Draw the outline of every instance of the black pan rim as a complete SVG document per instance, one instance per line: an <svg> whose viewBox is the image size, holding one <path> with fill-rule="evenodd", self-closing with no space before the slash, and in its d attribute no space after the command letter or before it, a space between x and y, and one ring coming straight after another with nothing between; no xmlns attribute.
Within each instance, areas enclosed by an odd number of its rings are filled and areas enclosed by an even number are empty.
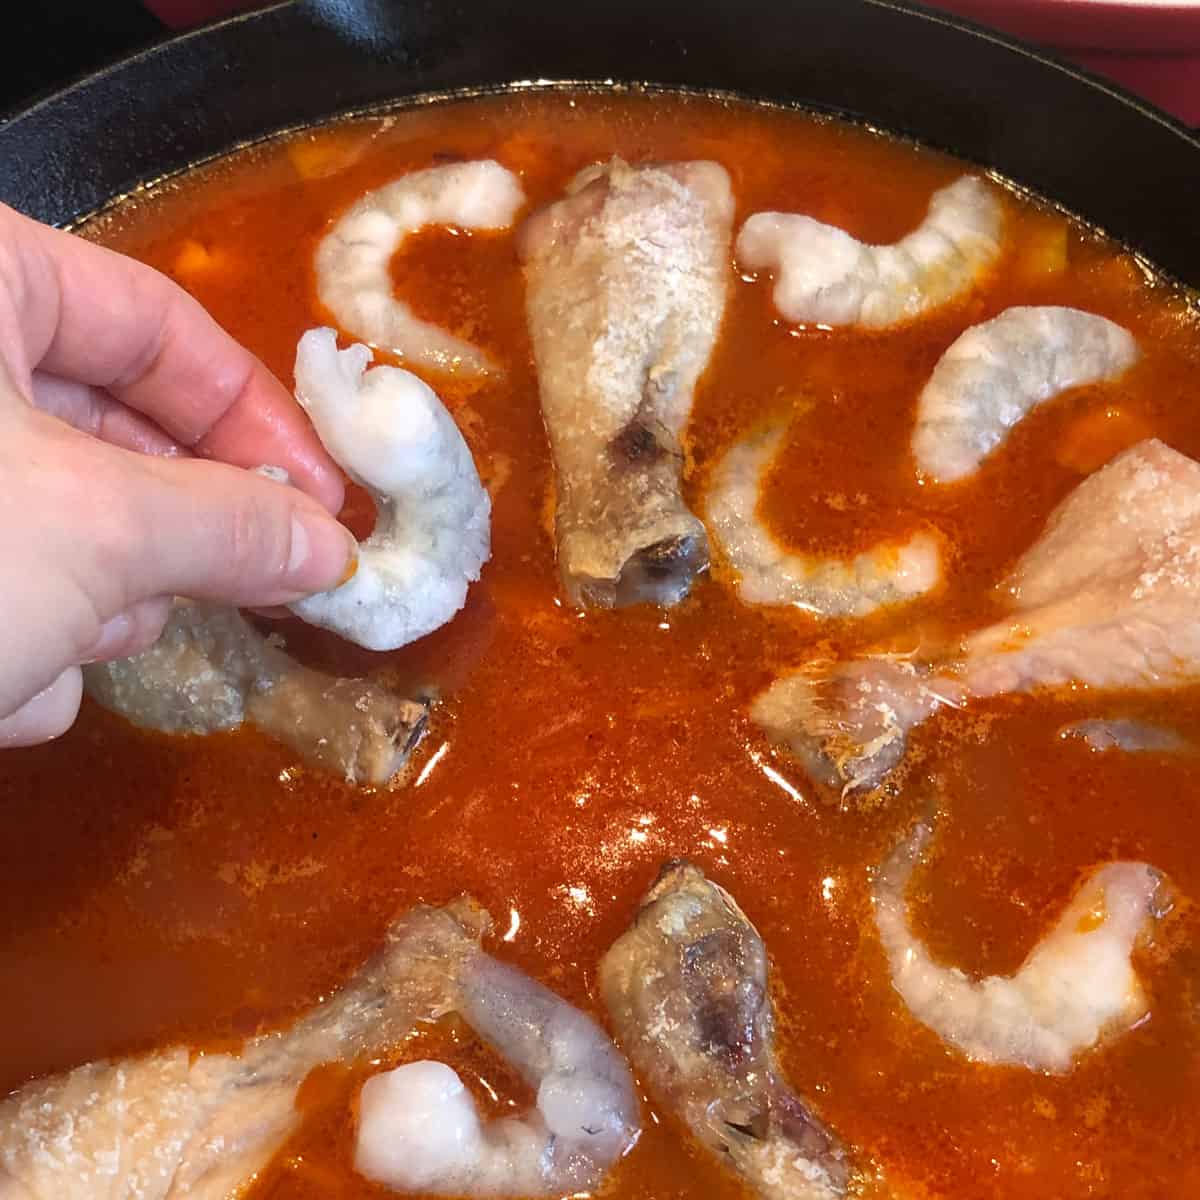
<svg viewBox="0 0 1200 1200"><path fill-rule="evenodd" d="M866 6L901 13L959 31L1057 71L1071 79L1105 94L1181 137L1187 143L1200 149L1200 128L1194 128L1113 81L1055 54L1053 49L1034 45L966 18L910 0L858 0ZM306 0L276 0L270 3L182 31L170 33L135 52L86 73L71 82L0 113L0 129L62 101L65 97L125 70L132 65L170 52L174 47L263 20L269 16L291 10L305 10ZM658 86L631 80L617 79L593 82L637 86ZM312 123L281 128L256 140L266 139ZM755 102L789 104L771 97L744 96ZM354 114L350 111L329 113L329 121ZM661 85L664 90L679 91L696 90L673 85ZM464 89L467 94L483 94L480 90ZM891 130L880 130L895 136L907 136Z"/></svg>
<svg viewBox="0 0 1200 1200"><path fill-rule="evenodd" d="M1185 200L1200 172L1200 137L1178 121L1120 88L1046 52L952 15L903 0L800 0L782 12L768 0L745 0L773 25L776 42L746 34L725 0L577 0L569 13L535 0L506 36L469 19L489 11L486 0L396 0L394 9L412 21L394 40L366 53L313 18L310 0L282 1L169 37L35 101L0 126L0 197L44 220L70 228L126 197L247 146L338 119L532 88L625 89L693 94L829 116L958 158L1112 238L1166 278L1200 289L1200 231ZM623 20L644 14L660 41L628 60L621 44L565 46L563 33L582 17L585 29L610 38ZM323 52L334 59L326 89L307 86ZM734 38L743 57L726 53L725 35ZM263 52L273 56L261 73Z"/></svg>
<svg viewBox="0 0 1200 1200"><path fill-rule="evenodd" d="M1073 222L1123 247L1143 269L1183 291L1191 303L1200 305L1200 290L1186 283L1082 214L987 164L932 146L911 135L898 133L851 114L799 101L786 101L729 89L693 87L644 81L600 79L538 79L458 88L412 95L387 102L332 111L327 117L294 123L242 141L140 183L111 197L98 207L74 219L64 227L74 231L107 216L143 192L151 193L196 170L219 163L225 157L336 122L369 119L424 107L458 103L514 94L541 93L680 95L713 102L754 106L847 124L864 131L918 149L946 155L974 167L1012 193L1070 218Z"/></svg>

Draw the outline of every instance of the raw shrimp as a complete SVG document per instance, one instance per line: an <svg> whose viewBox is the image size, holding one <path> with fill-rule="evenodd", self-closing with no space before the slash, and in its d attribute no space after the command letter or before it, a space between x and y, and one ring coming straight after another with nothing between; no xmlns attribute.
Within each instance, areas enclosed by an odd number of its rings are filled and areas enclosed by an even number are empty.
<svg viewBox="0 0 1200 1200"><path fill-rule="evenodd" d="M911 448L919 471L939 482L953 482L971 474L1006 439L1011 429L1035 407L1071 388L1116 379L1136 361L1139 352L1133 336L1122 327L1102 317L1066 306L1010 307L991 320L967 329L943 354L919 397Z"/></svg>
<svg viewBox="0 0 1200 1200"><path fill-rule="evenodd" d="M300 339L295 366L296 394L328 451L353 479L369 491L379 513L374 530L361 546L355 574L338 588L300 600L291 607L304 620L333 631L371 650L390 650L406 644L447 623L465 603L469 583L476 580L490 552L490 500L481 483L472 456L452 417L427 385L407 371L385 365L366 370L372 353L360 344L339 352L332 328L310 330Z"/></svg>
<svg viewBox="0 0 1200 1200"><path fill-rule="evenodd" d="M909 929L905 897L908 879L931 838L930 827L920 823L879 871L872 896L875 920L890 967L893 985L914 1017L973 1060L991 1064L1008 1064L1051 1073L1068 1072L1077 1055L1137 1024L1149 1011L1146 996L1131 961L1132 950L1149 938L1154 923L1170 909L1167 887L1159 871L1141 862L1112 862L1091 872L1050 931L1043 936L1013 976L973 980L959 969L938 965Z"/></svg>
<svg viewBox="0 0 1200 1200"><path fill-rule="evenodd" d="M743 226L736 243L736 257L743 269L776 271L775 306L785 320L835 326L855 325L878 329L908 321L960 295L975 285L999 255L1004 212L994 189L978 177L966 176L933 194L926 217L918 228L893 245L872 246L860 242L844 231L804 215L767 212L752 215Z"/></svg>
<svg viewBox="0 0 1200 1200"><path fill-rule="evenodd" d="M295 1100L312 1069L332 1061L347 1064L394 1049L417 1024L434 1021L453 1006L457 978L479 952L479 940L490 924L484 912L465 898L442 909L419 907L399 918L388 931L384 949L341 989L286 1031L252 1038L236 1053L195 1053L182 1045L144 1056L89 1064L59 1076L27 1084L0 1104L0 1200L229 1200L241 1192L300 1124L304 1112Z"/></svg>
<svg viewBox="0 0 1200 1200"><path fill-rule="evenodd" d="M682 861L667 864L643 901L633 923L602 958L599 984L621 1041L627 1047L642 1080L680 1116L687 1128L766 1200L833 1200L846 1194L851 1173L844 1148L787 1083L776 1060L774 1014L768 987L768 958L760 935L730 895L693 865Z"/></svg>
<svg viewBox="0 0 1200 1200"><path fill-rule="evenodd" d="M708 542L703 525L684 503L680 488L685 456L681 442L699 379L710 359L724 312L729 281L728 254L733 201L728 173L713 162L632 165L617 160L585 170L568 186L568 194L531 218L520 234L526 281L526 312L537 366L541 404L555 463L557 557L565 589L574 603L602 607L648 602L669 605L681 600L708 565Z"/></svg>
<svg viewBox="0 0 1200 1200"><path fill-rule="evenodd" d="M179 600L174 606L161 636L152 647L132 658L85 666L84 683L92 698L141 727L172 733L204 734L237 727L245 720L299 752L304 758L345 777L349 783L384 784L403 766L426 725L429 703L396 695L367 680L334 678L300 665L231 608Z"/></svg>
<svg viewBox="0 0 1200 1200"><path fill-rule="evenodd" d="M449 1195L539 1195L576 1193L593 1189L635 1141L639 1130L638 1103L629 1069L609 1039L593 1021L525 974L482 953L474 957L460 980L457 1008L461 1016L518 1070L538 1092L535 1107L521 1116L481 1121L473 1100L454 1071L440 1062L414 1062L371 1078L362 1089L355 1164L361 1174L394 1190Z"/></svg>
<svg viewBox="0 0 1200 1200"><path fill-rule="evenodd" d="M864 616L881 607L906 601L932 590L941 579L941 551L938 539L927 531L917 531L902 542L888 542L848 559L786 552L780 547L756 514L762 480L784 440L784 430L772 427L733 445L716 469L706 501L706 518L710 531L731 566L739 573L738 593L747 603L794 606L821 616Z"/></svg>
<svg viewBox="0 0 1200 1200"><path fill-rule="evenodd" d="M508 228L525 199L517 177L493 160L444 165L413 172L363 196L337 221L318 246L315 261L318 297L347 332L416 365L479 375L495 368L477 348L416 317L408 306L394 296L389 263L405 237L427 225L452 225L463 229L494 230Z"/></svg>

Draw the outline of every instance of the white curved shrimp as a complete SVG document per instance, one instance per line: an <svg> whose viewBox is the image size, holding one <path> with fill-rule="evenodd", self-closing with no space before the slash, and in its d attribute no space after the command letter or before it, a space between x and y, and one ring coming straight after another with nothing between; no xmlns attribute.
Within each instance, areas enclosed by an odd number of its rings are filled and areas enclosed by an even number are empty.
<svg viewBox="0 0 1200 1200"><path fill-rule="evenodd" d="M525 199L518 179L493 159L444 165L410 173L361 197L334 225L318 246L315 261L318 296L346 331L375 347L391 351L418 365L479 375L493 368L479 349L416 317L408 306L394 295L389 263L406 236L428 225L450 225L473 230L507 229Z"/></svg>
<svg viewBox="0 0 1200 1200"><path fill-rule="evenodd" d="M794 606L821 616L863 616L883 606L904 602L931 590L941 578L941 550L937 539L926 531L917 531L905 541L887 542L847 559L789 552L780 547L756 514L762 479L783 443L784 430L774 426L735 443L715 470L706 502L706 516L710 531L730 564L739 572L738 593L747 603Z"/></svg>
<svg viewBox="0 0 1200 1200"><path fill-rule="evenodd" d="M469 583L477 580L490 551L490 500L481 483L471 453L451 416L428 385L407 371L385 365L366 370L372 353L360 344L338 351L333 329L308 330L299 342L295 371L297 397L333 458L371 494L378 510L377 526L361 545L356 573L340 587L298 601L290 607L302 618L373 650L389 650L411 642L447 622L464 604Z"/></svg>
<svg viewBox="0 0 1200 1200"><path fill-rule="evenodd" d="M1170 907L1162 874L1144 862L1112 862L1093 871L1046 935L1037 944L1014 975L973 980L957 968L939 966L909 929L905 896L908 880L931 836L929 826L919 825L880 870L873 893L874 916L896 988L914 1017L976 1062L1016 1065L1056 1074L1069 1070L1075 1057L1101 1040L1135 1026L1148 1012L1146 996L1131 962L1131 953Z"/></svg>
<svg viewBox="0 0 1200 1200"><path fill-rule="evenodd" d="M1102 317L1076 309L1057 306L1017 306L965 331L943 354L919 397L911 448L919 470L941 483L952 482L971 474L1005 439L1012 428L1035 407L1070 388L1115 379L1136 361L1139 349L1130 332Z"/></svg>
<svg viewBox="0 0 1200 1200"><path fill-rule="evenodd" d="M739 265L754 270L770 269L777 272L773 300L779 313L788 321L884 328L910 320L970 289L999 254L1004 212L994 189L978 177L966 176L934 193L927 214L918 228L893 245L867 245L842 230L804 215L767 212L752 215L743 226L735 245Z"/></svg>
<svg viewBox="0 0 1200 1200"><path fill-rule="evenodd" d="M539 1195L574 1193L593 1188L633 1143L639 1131L638 1103L629 1069L612 1043L592 1020L519 970L479 953L463 975L458 1011L537 1090L536 1106L519 1117L481 1121L474 1101L455 1072L444 1064L427 1061L411 1063L373 1077L363 1086L354 1165L362 1175L395 1190L450 1195Z"/></svg>

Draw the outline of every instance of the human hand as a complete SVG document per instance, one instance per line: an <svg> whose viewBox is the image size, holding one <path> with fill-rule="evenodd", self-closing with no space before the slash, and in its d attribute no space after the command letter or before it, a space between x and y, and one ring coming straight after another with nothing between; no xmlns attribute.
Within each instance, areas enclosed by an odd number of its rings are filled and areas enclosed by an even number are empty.
<svg viewBox="0 0 1200 1200"><path fill-rule="evenodd" d="M246 606L274 606L332 586L343 576L355 548L352 536L329 515L342 504L342 479L288 393L258 360L221 330L196 301L158 272L61 231L48 229L0 205L0 640L0 746L28 744L57 736L73 722L81 697L80 663L136 654L157 639L175 593ZM287 487L240 469L267 463L286 469L296 487Z"/></svg>

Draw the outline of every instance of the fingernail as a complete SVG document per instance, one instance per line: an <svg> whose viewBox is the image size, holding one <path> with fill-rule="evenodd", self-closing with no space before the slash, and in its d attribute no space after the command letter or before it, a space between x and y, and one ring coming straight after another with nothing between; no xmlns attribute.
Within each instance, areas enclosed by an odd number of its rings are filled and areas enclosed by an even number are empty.
<svg viewBox="0 0 1200 1200"><path fill-rule="evenodd" d="M103 661L122 656L120 652L130 641L133 630L132 618L127 614L119 614L103 625L99 636L87 657L82 660L83 665Z"/></svg>
<svg viewBox="0 0 1200 1200"><path fill-rule="evenodd" d="M358 545L356 541L353 546L352 552L345 571L339 580L337 586L341 587L347 583L356 575L358 568Z"/></svg>
<svg viewBox="0 0 1200 1200"><path fill-rule="evenodd" d="M357 544L347 529L329 517L316 513L301 511L292 517L290 554L286 569L286 584L306 593L320 592L338 586L357 550Z"/></svg>

